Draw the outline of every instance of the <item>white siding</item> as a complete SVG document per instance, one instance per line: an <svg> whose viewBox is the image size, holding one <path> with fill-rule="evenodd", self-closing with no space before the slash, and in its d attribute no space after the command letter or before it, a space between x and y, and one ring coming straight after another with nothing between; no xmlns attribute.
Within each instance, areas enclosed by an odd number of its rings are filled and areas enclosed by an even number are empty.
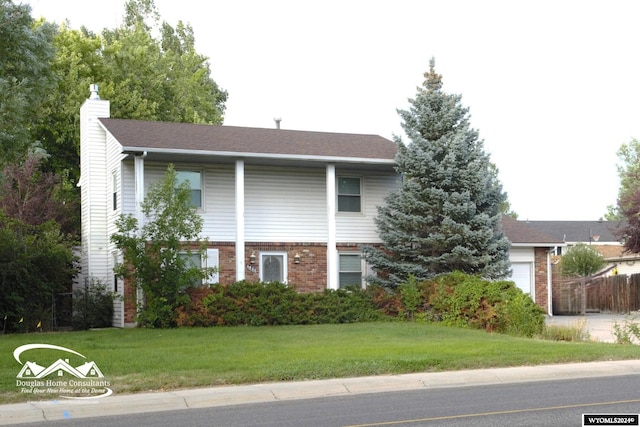
<svg viewBox="0 0 640 427"><path fill-rule="evenodd" d="M327 236L325 169L277 168L260 167L247 165L245 172L245 213L246 241L273 242L326 242Z"/></svg>
<svg viewBox="0 0 640 427"><path fill-rule="evenodd" d="M107 269L104 279L104 284L112 291L114 291L114 268L119 259L117 249L114 244L110 241L110 236L117 232L115 222L122 212L123 207L122 174L122 147L111 135L107 135L106 142L106 167L105 171L106 175L105 200L107 223L108 252L107 261ZM113 325L119 327L124 327L124 320L123 316L124 306L121 298L114 301L114 308ZM116 178L117 205L115 210L113 205L114 174ZM123 296L123 284L121 283L117 290L117 294Z"/></svg>
<svg viewBox="0 0 640 427"><path fill-rule="evenodd" d="M204 221L201 237L214 241L227 241L231 242L235 240L234 191L235 186L234 175L234 169L232 165L213 165L183 164L177 163L173 165L176 170L185 169L202 171L203 177L203 189L202 193L203 208L199 211ZM168 164L153 163L146 161L144 179L146 194L151 186L163 179ZM127 162L124 175L128 181L124 203L128 212L133 214L135 206L133 181L134 177L133 163Z"/></svg>
<svg viewBox="0 0 640 427"><path fill-rule="evenodd" d="M535 252L533 247L511 247L509 253L509 258L510 262L535 262Z"/></svg>
<svg viewBox="0 0 640 427"><path fill-rule="evenodd" d="M109 102L100 100L87 100L81 108L81 177L79 183L81 187L82 255L82 273L83 279L81 284L88 283L91 277L105 281L108 270L109 259L107 225L107 194L106 153L105 132L101 127L97 119L99 117L109 117Z"/></svg>
<svg viewBox="0 0 640 427"><path fill-rule="evenodd" d="M121 176L122 180L120 188L121 188L121 212L127 214L135 215L135 172L133 159L128 158L122 162L122 171Z"/></svg>
<svg viewBox="0 0 640 427"><path fill-rule="evenodd" d="M336 171L336 176L359 176L362 180L362 213L336 213L336 226L337 242L372 243L380 242L374 220L377 215L377 207L383 205L385 197L394 189L399 187L401 181L397 174L390 174L377 173L355 174L343 169Z"/></svg>
<svg viewBox="0 0 640 427"><path fill-rule="evenodd" d="M326 170L322 168L273 167L250 165L245 165L245 241L250 242L300 242L327 243ZM214 241L235 242L235 189L234 166L230 164L178 164L174 165L177 170L189 168L203 172L203 207L200 212L204 220L202 237ZM341 170L336 174L362 177L362 194L363 212L356 214L336 213L337 242L373 243L379 241L374 219L377 214L377 206L384 204L384 200L391 190L399 186L400 180L396 174L375 172L357 173ZM122 208L125 213L134 213L133 163L128 159L123 163ZM145 161L145 190L162 179L168 165Z"/></svg>
<svg viewBox="0 0 640 427"><path fill-rule="evenodd" d="M202 235L210 241L225 241L230 242L235 240L235 181L234 174L235 169L233 165L209 165L203 169L204 176L203 199L203 210L202 214L204 221Z"/></svg>

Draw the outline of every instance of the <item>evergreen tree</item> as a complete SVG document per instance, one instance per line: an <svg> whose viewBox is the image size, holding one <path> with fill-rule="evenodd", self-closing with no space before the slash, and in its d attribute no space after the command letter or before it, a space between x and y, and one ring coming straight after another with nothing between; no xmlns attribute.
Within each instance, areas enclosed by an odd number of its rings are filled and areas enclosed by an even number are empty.
<svg viewBox="0 0 640 427"><path fill-rule="evenodd" d="M399 136L395 138L398 148L396 159L398 172L404 177L401 188L388 196L385 205L379 207L376 222L383 244L381 248L363 247L364 256L379 274L372 280L393 288L413 276L421 280L456 271L479 275L491 279L506 277L510 266L508 258L509 242L501 231L501 210L506 200L506 196L476 130L470 128L468 108L461 105L461 96L442 92L442 76L435 72L435 61L431 59L429 72L425 73L425 80L414 99L410 99L411 109L397 111L403 120L402 127L412 143L405 145Z"/></svg>

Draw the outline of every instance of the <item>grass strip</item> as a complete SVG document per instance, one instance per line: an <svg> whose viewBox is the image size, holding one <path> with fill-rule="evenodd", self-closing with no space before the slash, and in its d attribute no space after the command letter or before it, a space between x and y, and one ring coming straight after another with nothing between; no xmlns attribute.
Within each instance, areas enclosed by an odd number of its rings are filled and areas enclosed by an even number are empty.
<svg viewBox="0 0 640 427"><path fill-rule="evenodd" d="M640 358L640 346L610 344L590 342L563 342L521 338L425 323L377 322L371 323L302 326L154 329L110 329L89 331L0 336L0 403L34 400L35 396L21 393L14 379L22 366L13 358L13 350L21 345L33 343L47 343L73 349L97 364L116 393L129 393L236 384L362 376L575 362ZM38 351L30 351L27 359L43 364L54 362L38 359Z"/></svg>

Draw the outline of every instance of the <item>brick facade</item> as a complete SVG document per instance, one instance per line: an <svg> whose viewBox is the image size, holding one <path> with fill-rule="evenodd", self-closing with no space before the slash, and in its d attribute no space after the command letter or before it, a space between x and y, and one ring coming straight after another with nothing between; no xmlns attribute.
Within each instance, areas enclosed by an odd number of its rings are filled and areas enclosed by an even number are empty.
<svg viewBox="0 0 640 427"><path fill-rule="evenodd" d="M534 269L535 303L546 311L547 313L548 309L548 264L547 256L548 248L542 247L536 247L534 250L534 255L535 259L534 264Z"/></svg>
<svg viewBox="0 0 640 427"><path fill-rule="evenodd" d="M287 252L287 275L288 283L295 285L300 292L322 292L327 286L327 248L325 244L311 243L246 243L245 248L246 264L245 279L251 282L258 282L260 278L260 254L266 252ZM232 283L235 279L227 282L220 280L224 284ZM255 262L251 262L252 253L255 257ZM300 257L296 263L296 255Z"/></svg>
<svg viewBox="0 0 640 427"><path fill-rule="evenodd" d="M287 273L288 283L295 285L297 290L301 292L323 292L327 287L327 246L322 243L270 243L248 242L245 246L245 280L257 283L260 279L260 254L266 252L287 252ZM537 247L535 251L535 269L534 274L535 302L546 311L548 310L548 275L547 248ZM231 242L209 242L208 247L218 249L219 253L219 280L221 284L227 285L236 282L235 244ZM136 296L135 287L127 281L124 288L124 324L131 324L135 322L136 306ZM360 252L359 244L353 243L340 243L337 247L338 252ZM299 255L299 262L296 262L296 255ZM255 255L255 261L250 260Z"/></svg>

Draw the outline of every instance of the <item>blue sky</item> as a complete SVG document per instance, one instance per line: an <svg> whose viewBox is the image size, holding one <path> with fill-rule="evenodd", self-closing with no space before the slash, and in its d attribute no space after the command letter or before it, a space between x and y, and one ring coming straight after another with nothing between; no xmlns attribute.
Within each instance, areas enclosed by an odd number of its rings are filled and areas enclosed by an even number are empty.
<svg viewBox="0 0 640 427"><path fill-rule="evenodd" d="M615 203L619 183L616 170L618 148L640 134L640 56L637 52L640 1L583 1L365 0L222 0L154 0L163 20L175 25L179 19L193 26L199 52L209 57L213 79L230 94L224 124L237 126L274 127L274 117L282 117L281 127L286 129L377 134L388 138L403 134L396 109L405 109L421 83L431 57L435 57L437 71L443 75L444 91L461 94L463 104L470 108L472 124L479 131L487 151L500 170L500 179L520 220L598 220L606 211L606 206ZM84 25L95 31L120 24L125 0L29 0L35 16L58 22L68 18L73 29Z"/></svg>

